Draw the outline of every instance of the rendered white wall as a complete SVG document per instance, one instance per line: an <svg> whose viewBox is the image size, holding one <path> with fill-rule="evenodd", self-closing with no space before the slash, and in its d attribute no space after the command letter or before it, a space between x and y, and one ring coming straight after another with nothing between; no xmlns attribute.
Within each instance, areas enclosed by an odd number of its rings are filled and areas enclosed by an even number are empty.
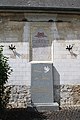
<svg viewBox="0 0 80 120"><path fill-rule="evenodd" d="M55 72L54 75L54 84L59 84L59 81L61 85L64 84L71 84L69 85L76 84L80 84L80 73L79 75L80 67L80 60L79 62L80 54L80 47L79 49L80 43L79 31L80 29L80 19L78 15L74 16L66 15L68 16L63 15L59 15L55 14L51 15L40 15L42 16L36 15L37 16L30 14L30 15L26 13L27 14L24 14L26 18L30 19L28 20L38 21L42 20L43 21L47 21L50 19L57 20L61 19L59 20L68 21L59 23L55 22L51 23L51 35L53 42L53 65L56 69L58 74L58 77ZM11 21L1 23L0 36L0 44L3 45L4 45L4 54L8 56L9 58L9 62L13 69L13 72L10 78L9 82L11 82L8 84L17 84L15 85L22 84L29 84L30 86L31 80L31 64L29 60L30 60L30 40L31 34L30 32L31 28L30 24L34 24L35 23L25 22L9 22ZM10 50L9 49L9 45L12 44L16 46L16 55ZM73 56L67 49L66 51L66 46L70 44L71 45L73 45L73 50L72 48L73 54ZM46 49L48 48L44 48L43 52L45 51L46 54L43 54L46 55L50 53L47 53L46 53ZM40 53L38 54L41 54L41 50ZM71 23L68 22L70 21ZM43 24L45 23L40 23ZM36 50L37 52L37 47ZM37 22L36 24L38 24ZM58 78L58 82L57 80Z"/></svg>

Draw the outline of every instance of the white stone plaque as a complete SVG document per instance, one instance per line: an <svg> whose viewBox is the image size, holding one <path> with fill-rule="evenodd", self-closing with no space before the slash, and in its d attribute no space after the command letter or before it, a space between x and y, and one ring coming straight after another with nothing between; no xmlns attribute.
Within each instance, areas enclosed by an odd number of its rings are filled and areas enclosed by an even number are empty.
<svg viewBox="0 0 80 120"><path fill-rule="evenodd" d="M50 35L51 31L51 26L47 23L44 25L43 23L41 24L36 23L36 25L33 24L31 28L31 46L30 44L31 48L32 61L51 61L51 43L52 43Z"/></svg>

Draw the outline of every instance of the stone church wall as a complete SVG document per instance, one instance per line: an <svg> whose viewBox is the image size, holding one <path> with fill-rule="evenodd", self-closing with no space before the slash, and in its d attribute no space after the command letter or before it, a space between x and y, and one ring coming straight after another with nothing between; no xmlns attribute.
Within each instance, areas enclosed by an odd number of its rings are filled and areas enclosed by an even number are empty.
<svg viewBox="0 0 80 120"><path fill-rule="evenodd" d="M61 14L43 14L39 15L38 12L35 16L35 14L23 13L0 13L0 45L4 45L4 55L8 56L9 58L9 63L13 70L13 72L10 77L8 84L8 85L12 86L12 90L11 94L10 103L9 103L11 107L26 107L28 102L30 105L30 98L31 92L30 94L31 80L31 62L47 62L52 62L53 64L53 73L54 91L54 100L58 102L61 106L66 105L80 105L80 17L79 15L75 15L65 14L67 15ZM50 46L41 48L40 49L36 47L36 49L32 48L31 44L31 40L32 38L33 40L33 35L31 39L31 37L32 33L34 36L34 31L32 31L36 29L35 27L39 25L44 26L45 23L45 33L49 33L49 38L51 41ZM13 53L13 51L9 49L9 47L12 43L13 47L15 45L16 49ZM66 49L70 44L73 47L70 51ZM36 57L36 61L34 56L36 55L40 57ZM38 49L39 53L39 54L36 52L35 54L35 49L37 52ZM41 59L41 55L43 56L44 59ZM48 21L53 20L53 23ZM48 52L46 54L46 50L50 51ZM48 59L49 55L51 58ZM33 57L33 58L30 56L34 55ZM43 54L44 52L45 51L45 54ZM46 25L48 24L49 26ZM14 102L17 101L16 103Z"/></svg>

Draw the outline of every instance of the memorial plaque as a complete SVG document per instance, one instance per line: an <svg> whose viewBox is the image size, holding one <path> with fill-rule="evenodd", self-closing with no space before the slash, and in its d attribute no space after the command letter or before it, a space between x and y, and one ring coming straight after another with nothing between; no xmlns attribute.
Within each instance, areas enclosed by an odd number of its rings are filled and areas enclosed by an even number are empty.
<svg viewBox="0 0 80 120"><path fill-rule="evenodd" d="M31 92L32 102L35 103L53 103L53 77L52 68L52 64L46 63L39 63L37 64L32 64L31 71Z"/></svg>
<svg viewBox="0 0 80 120"><path fill-rule="evenodd" d="M35 31L32 35L32 46L33 48L44 47L50 46L50 42L48 32L49 30L42 27L43 28L38 28L38 26L35 30Z"/></svg>
<svg viewBox="0 0 80 120"><path fill-rule="evenodd" d="M35 23L37 24L32 24L31 29L31 43L30 47L31 45L32 59L34 61L50 61L51 59L51 46L52 42L51 35L50 36L51 32L51 25L47 23L47 24L44 25L43 23L41 24L39 24Z"/></svg>

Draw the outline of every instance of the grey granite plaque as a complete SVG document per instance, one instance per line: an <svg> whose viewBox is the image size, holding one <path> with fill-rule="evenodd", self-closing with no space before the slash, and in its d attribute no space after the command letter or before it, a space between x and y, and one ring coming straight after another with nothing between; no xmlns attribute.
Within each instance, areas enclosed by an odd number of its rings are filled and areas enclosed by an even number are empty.
<svg viewBox="0 0 80 120"><path fill-rule="evenodd" d="M31 71L31 92L32 102L35 103L53 103L53 75L52 68L52 64L46 63L38 63L36 64L32 64Z"/></svg>

